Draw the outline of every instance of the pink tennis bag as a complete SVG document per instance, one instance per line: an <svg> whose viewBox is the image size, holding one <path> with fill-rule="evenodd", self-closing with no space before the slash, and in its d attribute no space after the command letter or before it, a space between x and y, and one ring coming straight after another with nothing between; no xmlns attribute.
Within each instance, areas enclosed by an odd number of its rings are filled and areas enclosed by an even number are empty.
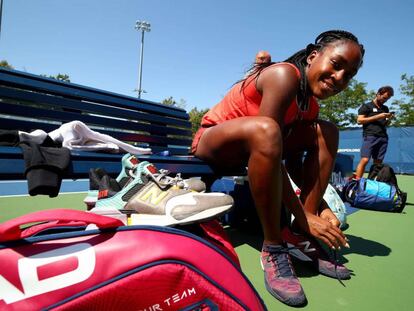
<svg viewBox="0 0 414 311"><path fill-rule="evenodd" d="M118 219L86 212L63 209L57 209L32 213L6 222L0 225L0 310L119 310L150 311L173 310L266 310L264 303L240 268L237 257L219 222L213 221L198 225L204 233L203 237L179 229L151 226L126 226ZM26 224L25 230L20 228Z"/></svg>

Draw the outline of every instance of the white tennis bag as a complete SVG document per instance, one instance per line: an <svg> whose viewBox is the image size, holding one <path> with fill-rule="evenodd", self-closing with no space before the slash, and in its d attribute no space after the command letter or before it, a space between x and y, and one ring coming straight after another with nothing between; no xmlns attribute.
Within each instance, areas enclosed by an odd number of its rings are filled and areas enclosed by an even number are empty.
<svg viewBox="0 0 414 311"><path fill-rule="evenodd" d="M344 203L333 186L329 183L324 194L323 198L326 202L329 207L340 222L340 229L346 229L348 226L346 216L346 207ZM295 192L299 197L300 194L300 190L290 177L289 177L292 187Z"/></svg>

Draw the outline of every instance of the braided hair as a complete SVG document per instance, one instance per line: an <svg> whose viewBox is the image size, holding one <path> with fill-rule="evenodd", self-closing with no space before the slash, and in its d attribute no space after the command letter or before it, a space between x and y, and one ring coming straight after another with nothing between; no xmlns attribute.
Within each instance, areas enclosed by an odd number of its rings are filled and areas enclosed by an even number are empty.
<svg viewBox="0 0 414 311"><path fill-rule="evenodd" d="M360 48L362 57L363 58L365 51L363 45L359 43L358 38L349 32L341 30L332 30L321 33L317 37L314 43L308 44L306 48L297 52L284 61L285 62L291 63L297 67L301 74L301 78L299 92L297 98L298 104L301 110L307 110L309 105L308 83L306 78L305 69L307 65L307 57L314 51L322 51L326 47L336 41L349 40L358 44ZM275 63L276 62L269 62L271 63L259 64L253 67L249 76L255 75L257 78L263 69ZM243 88L246 80L245 78L241 87ZM360 68L362 65L362 59L361 61Z"/></svg>

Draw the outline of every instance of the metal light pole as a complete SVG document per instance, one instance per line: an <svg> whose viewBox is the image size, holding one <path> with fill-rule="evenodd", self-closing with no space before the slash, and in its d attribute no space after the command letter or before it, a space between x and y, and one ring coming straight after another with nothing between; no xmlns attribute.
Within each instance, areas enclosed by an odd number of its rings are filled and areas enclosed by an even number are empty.
<svg viewBox="0 0 414 311"><path fill-rule="evenodd" d="M140 56L139 73L139 77L138 94L138 98L141 98L141 94L143 91L141 87L142 83L142 71L143 61L144 41L144 33L146 32L150 32L150 23L149 23L145 21L137 21L135 27L136 30L141 31L142 36L141 37L141 49Z"/></svg>
<svg viewBox="0 0 414 311"><path fill-rule="evenodd" d="M0 37L1 35L1 29L2 23L3 7L3 2L4 1L0 0Z"/></svg>

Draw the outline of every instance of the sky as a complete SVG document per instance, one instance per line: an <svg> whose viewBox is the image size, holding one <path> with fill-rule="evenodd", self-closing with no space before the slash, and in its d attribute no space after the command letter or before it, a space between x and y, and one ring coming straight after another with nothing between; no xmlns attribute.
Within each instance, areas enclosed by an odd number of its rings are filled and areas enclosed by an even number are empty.
<svg viewBox="0 0 414 311"><path fill-rule="evenodd" d="M401 98L399 88L402 74L414 75L414 1L404 0L317 0L110 0L3 0L0 40L0 60L7 60L15 69L35 74L56 75L60 73L69 75L71 82L130 96L137 96L141 44L141 33L134 28L137 19L151 23L151 32L145 32L142 79L143 99L158 102L171 96L178 102L185 100L187 110L194 108L203 109L210 108L218 102L251 65L258 50L266 50L272 53L272 61L282 61L315 40L317 35L325 30L342 29L354 33L365 47L366 52L363 66L355 77L358 81L367 83L367 90L375 90L384 85L392 85L396 92L394 99Z"/></svg>

